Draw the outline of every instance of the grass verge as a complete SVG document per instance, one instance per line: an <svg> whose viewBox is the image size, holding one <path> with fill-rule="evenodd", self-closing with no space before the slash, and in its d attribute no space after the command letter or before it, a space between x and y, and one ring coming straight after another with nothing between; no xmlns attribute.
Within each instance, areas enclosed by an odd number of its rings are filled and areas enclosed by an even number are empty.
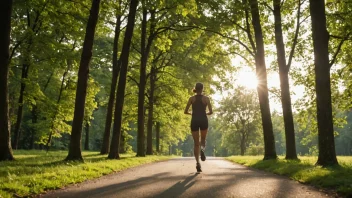
<svg viewBox="0 0 352 198"><path fill-rule="evenodd" d="M352 196L352 157L345 157L339 156L338 159L340 165L326 168L313 165L317 162L317 157L299 157L300 160L285 160L284 157L281 157L277 160L267 160L263 161L263 156L232 156L225 159L250 167L270 172L281 175L287 176L294 180L307 184L323 188L335 190L339 194L343 196Z"/></svg>
<svg viewBox="0 0 352 198"><path fill-rule="evenodd" d="M69 162L63 161L67 155L67 151L52 151L48 152L42 151L15 151L14 156L17 160L13 161L0 162L0 198L6 198L15 196L28 196L42 193L47 190L57 189L70 184L82 182L89 179L97 178L101 176L116 172L143 164L170 159L172 156L158 156L134 157L136 154L122 154L120 160L108 160L106 155L101 155L97 152L83 152L82 154L85 162Z"/></svg>

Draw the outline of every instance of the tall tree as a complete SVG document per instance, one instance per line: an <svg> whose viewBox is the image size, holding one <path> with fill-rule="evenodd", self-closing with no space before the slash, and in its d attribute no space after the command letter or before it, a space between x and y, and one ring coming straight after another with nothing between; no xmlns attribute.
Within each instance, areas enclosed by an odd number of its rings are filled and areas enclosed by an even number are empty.
<svg viewBox="0 0 352 198"><path fill-rule="evenodd" d="M110 159L119 159L119 146L121 135L122 114L125 94L126 83L128 64L130 49L131 41L135 24L136 8L137 10L138 0L131 0L130 5L128 18L127 25L124 38L124 41L120 58L121 63L121 67L118 85L117 88L115 105L114 120L113 133L111 141L109 154L108 157Z"/></svg>
<svg viewBox="0 0 352 198"><path fill-rule="evenodd" d="M294 51L297 41L300 24L300 10L301 4L300 0L298 2L297 20L297 24L294 38L292 44L291 52L289 57L289 61L290 62L286 63L285 47L283 37L282 29L281 8L282 8L280 0L273 0L275 27L275 41L277 52L277 58L279 69L280 81L281 95L281 99L283 114L285 130L286 146L286 159L297 159L296 147L295 142L295 135L293 118L290 91L289 79L288 75L290 68Z"/></svg>
<svg viewBox="0 0 352 198"><path fill-rule="evenodd" d="M244 155L246 151L249 146L250 142L253 137L257 136L256 132L257 131L257 124L260 120L259 111L259 106L257 101L256 94L254 90L247 90L243 87L238 87L234 89L232 94L225 98L220 102L221 106L219 109L219 120L224 123L228 123L229 129L224 129L224 139L226 139L227 144L231 144L233 145L240 146L240 154ZM233 149L232 146L229 146L228 150Z"/></svg>
<svg viewBox="0 0 352 198"><path fill-rule="evenodd" d="M8 78L9 70L10 54L9 50L10 40L11 24L12 4L12 0L5 0L0 2L0 27L2 27L0 34L0 161L7 160L14 160L12 152L10 137L10 124L9 113L8 90Z"/></svg>
<svg viewBox="0 0 352 198"><path fill-rule="evenodd" d="M153 153L153 146L152 142L153 138L152 136L153 122L154 104L154 95L156 79L156 68L152 66L150 74L150 89L148 97L148 112L147 131L147 150L146 154L148 155L152 155Z"/></svg>
<svg viewBox="0 0 352 198"><path fill-rule="evenodd" d="M138 117L137 124L138 128L137 141L137 156L145 156L145 147L144 120L144 115L145 109L144 103L145 95L146 79L147 81L146 74L146 69L149 55L151 46L155 36L154 32L155 26L155 11L153 10L150 11L150 32L151 33L147 34L147 19L148 11L146 3L146 0L142 0L142 7L143 11L141 36L141 52L140 75L139 85L138 100ZM151 155L152 153L152 147L148 147L148 154Z"/></svg>
<svg viewBox="0 0 352 198"><path fill-rule="evenodd" d="M158 79L157 77L158 69L156 65L158 60L159 60L163 53L161 50L160 53L155 57L154 58L151 64L152 64L150 71L149 75L148 73L149 79L149 89L147 99L148 97L148 111L147 130L147 150L146 154L148 155L152 155L153 153L153 139L152 135L154 119L154 107L155 95L156 83ZM159 125L159 129L160 131L160 127Z"/></svg>
<svg viewBox="0 0 352 198"><path fill-rule="evenodd" d="M42 20L41 18L44 11L48 4L46 1L41 7L32 9L34 14L30 13L31 8L26 6L26 16L27 22L26 26L27 30L25 31L28 37L25 42L24 49L21 55L22 59L22 67L20 92L19 94L18 103L17 116L15 125L13 145L12 148L17 149L19 141L21 134L21 127L23 114L24 100L24 95L26 87L26 81L28 77L29 70L31 66L32 47L33 45L34 36L38 34L42 26Z"/></svg>
<svg viewBox="0 0 352 198"><path fill-rule="evenodd" d="M59 107L56 107L55 105L55 113L54 113L52 121L48 138L46 143L46 147L47 151L49 150L52 139L55 130L55 122L56 118L58 115L59 111ZM63 72L61 84L58 97L56 103L58 105L59 105L62 97L62 94L64 90L64 86L66 78L67 75L70 70L71 65L70 64L71 61L68 60L67 63L67 68L64 73Z"/></svg>
<svg viewBox="0 0 352 198"><path fill-rule="evenodd" d="M159 152L160 150L160 122L156 122L156 138L155 136L156 142L156 152Z"/></svg>
<svg viewBox="0 0 352 198"><path fill-rule="evenodd" d="M78 75L78 79L76 92L75 107L74 116L72 126L71 136L68 157L67 155L66 160L83 160L81 152L82 127L84 116L84 110L86 98L87 90L87 86L89 71L89 65L92 55L92 50L96 26L98 19L100 3L100 0L92 0L92 3L89 17L86 29L86 33L84 41L79 70Z"/></svg>
<svg viewBox="0 0 352 198"><path fill-rule="evenodd" d="M119 0L118 3L118 7L116 16L115 33L113 47L113 58L112 56L113 67L111 85L109 99L105 124L104 136L103 137L103 142L100 154L105 154L109 153L109 143L110 139L111 127L113 112L114 102L115 98L116 86L119 73L121 64L119 64L118 59L118 43L120 34L122 10L121 12L121 0Z"/></svg>
<svg viewBox="0 0 352 198"><path fill-rule="evenodd" d="M252 17L252 24L254 29L256 46L255 57L256 72L259 82L257 88L261 113L263 129L265 149L264 159L273 159L277 158L275 147L275 143L272 124L271 117L269 102L268 93L267 80L267 76L265 60L265 55L263 37L258 5L258 0L250 0L251 13Z"/></svg>
<svg viewBox="0 0 352 198"><path fill-rule="evenodd" d="M331 93L330 75L329 52L329 34L326 27L325 0L310 0L310 9L312 24L312 31L314 52L315 76L316 99L317 109L318 135L318 142L319 154L317 164L324 166L339 164L336 157L335 146L332 114Z"/></svg>

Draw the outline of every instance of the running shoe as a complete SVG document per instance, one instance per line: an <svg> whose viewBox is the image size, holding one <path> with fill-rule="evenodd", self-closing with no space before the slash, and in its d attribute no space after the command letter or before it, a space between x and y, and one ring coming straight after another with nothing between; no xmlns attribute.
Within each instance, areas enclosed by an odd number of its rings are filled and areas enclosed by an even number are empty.
<svg viewBox="0 0 352 198"><path fill-rule="evenodd" d="M204 152L204 148L201 148L201 160L204 161L206 160L206 157Z"/></svg>
<svg viewBox="0 0 352 198"><path fill-rule="evenodd" d="M197 172L202 172L200 163L197 163L196 166Z"/></svg>

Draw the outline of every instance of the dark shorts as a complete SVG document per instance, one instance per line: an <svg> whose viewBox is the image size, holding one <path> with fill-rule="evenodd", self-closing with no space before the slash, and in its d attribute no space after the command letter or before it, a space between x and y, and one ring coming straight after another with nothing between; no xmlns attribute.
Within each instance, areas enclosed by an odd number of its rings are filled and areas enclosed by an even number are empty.
<svg viewBox="0 0 352 198"><path fill-rule="evenodd" d="M204 130L208 129L208 119L192 119L191 122L191 131L199 131L200 128L200 130Z"/></svg>

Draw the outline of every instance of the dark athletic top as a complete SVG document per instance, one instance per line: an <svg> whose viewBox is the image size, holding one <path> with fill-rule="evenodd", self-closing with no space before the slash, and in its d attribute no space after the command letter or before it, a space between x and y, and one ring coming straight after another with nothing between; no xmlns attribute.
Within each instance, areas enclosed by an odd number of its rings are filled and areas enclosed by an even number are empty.
<svg viewBox="0 0 352 198"><path fill-rule="evenodd" d="M206 103L205 105L202 101L202 95L195 95L195 100L192 104L192 119L207 119L206 112Z"/></svg>

